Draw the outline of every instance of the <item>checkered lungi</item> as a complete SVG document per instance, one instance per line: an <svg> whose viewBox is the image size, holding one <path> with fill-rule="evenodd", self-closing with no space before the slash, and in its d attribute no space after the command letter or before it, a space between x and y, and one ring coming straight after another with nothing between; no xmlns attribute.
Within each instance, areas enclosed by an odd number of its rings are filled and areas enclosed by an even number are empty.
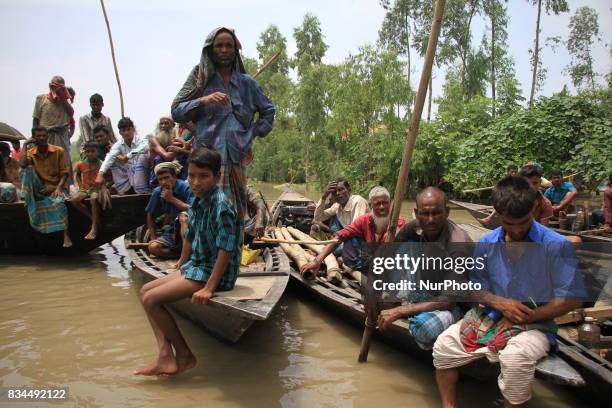
<svg viewBox="0 0 612 408"><path fill-rule="evenodd" d="M523 404L531 398L531 388L534 378L535 368L537 361L545 356L550 348L550 344L546 335L538 330L530 330L524 331L509 339L505 348L495 353L485 346L471 352L466 351L461 340L461 320L451 326L438 337L433 349L433 363L436 369L448 369L460 367L485 356L491 362L500 362L501 372L498 378L498 386L505 399L512 404Z"/></svg>

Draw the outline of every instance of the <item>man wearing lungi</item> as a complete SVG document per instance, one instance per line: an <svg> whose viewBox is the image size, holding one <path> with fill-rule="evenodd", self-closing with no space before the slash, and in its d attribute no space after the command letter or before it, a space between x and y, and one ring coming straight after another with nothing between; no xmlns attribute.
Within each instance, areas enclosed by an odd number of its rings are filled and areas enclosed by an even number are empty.
<svg viewBox="0 0 612 408"><path fill-rule="evenodd" d="M37 96L33 113L33 129L42 126L47 130L49 144L61 147L65 152L64 157L70 176L69 183L72 178L72 167L70 155L70 120L74 114L74 110L71 104L71 98L62 76L54 76L49 83L49 92Z"/></svg>
<svg viewBox="0 0 612 408"><path fill-rule="evenodd" d="M239 52L241 46L232 29L221 27L212 31L206 38L199 62L193 69L172 104L172 117L177 122L193 121L196 126L196 136L194 148L205 146L215 149L221 156L222 162L221 173L218 185L235 206L239 219L243 221L246 210L246 182L245 177L246 157L256 136L263 137L271 131L275 113L275 107L252 77L246 74ZM256 113L260 114L257 121L253 120Z"/></svg>
<svg viewBox="0 0 612 408"><path fill-rule="evenodd" d="M521 407L529 400L537 361L545 356L551 348L556 348L556 325L553 319L579 307L586 295L586 288L577 264L577 260L571 243L559 234L533 220L533 210L538 193L523 176L508 176L498 182L492 193L493 205L500 218L501 226L482 237L472 258L485 260L480 267L473 266L469 281L480 286L472 297L479 305L469 310L462 320L451 326L438 337L433 347L433 362L436 369L436 379L444 408L456 407L456 385L459 374L457 368L484 357L492 362L499 362L501 371L498 380L498 386L505 400L504 407Z"/></svg>
<svg viewBox="0 0 612 408"><path fill-rule="evenodd" d="M69 174L69 170L66 165L65 157L66 153L63 148L49 143L47 130L42 126L32 128L32 138L26 141L23 148L25 152L20 159L21 169L20 173L23 196L32 228L39 232L47 234L63 230L63 247L71 247L72 243L68 231L68 217L65 203L66 195L66 184Z"/></svg>
<svg viewBox="0 0 612 408"><path fill-rule="evenodd" d="M149 142L147 138L136 135L136 130L133 122L129 117L125 117L119 120L118 127L122 139L113 144L100 169L95 181L98 187L104 182L104 174L110 169L116 190L121 195L133 193L148 193L150 190L148 182L149 170Z"/></svg>

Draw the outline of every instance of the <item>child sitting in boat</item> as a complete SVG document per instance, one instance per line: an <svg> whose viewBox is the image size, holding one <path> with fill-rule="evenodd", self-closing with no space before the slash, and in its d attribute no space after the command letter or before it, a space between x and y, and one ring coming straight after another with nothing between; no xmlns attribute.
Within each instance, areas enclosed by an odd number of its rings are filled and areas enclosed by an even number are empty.
<svg viewBox="0 0 612 408"><path fill-rule="evenodd" d="M190 154L188 164L188 182L196 198L189 210L188 228L184 236L181 256L176 265L177 269L166 276L145 284L141 290L141 301L151 324L157 341L159 354L156 360L150 366L134 371L135 375L173 375L194 367L196 363L196 359L186 342L173 317L163 305L189 297L196 304L206 304L216 290L233 290L238 273L242 246L241 222L233 205L217 185L220 179L221 157L216 151L206 148L199 148Z"/></svg>
<svg viewBox="0 0 612 408"><path fill-rule="evenodd" d="M94 240L97 235L99 220L100 208L98 200L100 188L95 185L95 178L98 173L102 163L98 157L98 143L91 141L85 143L83 147L84 153L84 159L77 162L74 169L75 181L78 187L78 192L71 200L72 204L80 211L92 220L91 228L85 239L90 240ZM86 198L90 198L91 212L83 202Z"/></svg>
<svg viewBox="0 0 612 408"><path fill-rule="evenodd" d="M182 167L177 161L159 163L155 166L154 170L159 186L154 189L145 210L147 214L147 225L150 236L150 241L148 247L149 253L160 258L176 258L180 255L182 243L181 234L176 226L178 214L187 210L194 200L193 192L186 181L177 179ZM161 235L157 235L155 223L155 217L161 214L165 217Z"/></svg>
<svg viewBox="0 0 612 408"><path fill-rule="evenodd" d="M98 159L104 161L112 146L110 139L110 130L106 126L102 125L98 125L93 129L95 141L97 143Z"/></svg>

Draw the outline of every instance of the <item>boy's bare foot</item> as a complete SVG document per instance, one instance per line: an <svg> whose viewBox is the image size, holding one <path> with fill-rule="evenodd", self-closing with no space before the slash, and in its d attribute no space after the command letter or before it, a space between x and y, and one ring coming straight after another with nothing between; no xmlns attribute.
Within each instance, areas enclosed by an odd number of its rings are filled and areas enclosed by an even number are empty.
<svg viewBox="0 0 612 408"><path fill-rule="evenodd" d="M63 247L66 248L72 247L73 244L69 236L64 236L64 238Z"/></svg>
<svg viewBox="0 0 612 408"><path fill-rule="evenodd" d="M133 374L138 375L152 376L157 375L173 375L177 373L178 369L177 360L173 357L168 357L158 358L158 360L150 365L144 368L140 369L134 371Z"/></svg>
<svg viewBox="0 0 612 408"><path fill-rule="evenodd" d="M95 240L97 236L97 231L96 231L92 229L84 238L87 240Z"/></svg>
<svg viewBox="0 0 612 408"><path fill-rule="evenodd" d="M178 370L177 370L176 374L178 374L188 370L194 368L197 363L197 359L196 358L193 354L189 354L188 356L182 357L177 357Z"/></svg>

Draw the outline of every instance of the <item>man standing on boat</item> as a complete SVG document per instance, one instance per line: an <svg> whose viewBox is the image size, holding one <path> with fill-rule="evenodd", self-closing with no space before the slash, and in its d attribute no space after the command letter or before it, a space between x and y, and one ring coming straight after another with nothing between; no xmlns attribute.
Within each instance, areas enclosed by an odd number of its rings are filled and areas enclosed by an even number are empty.
<svg viewBox="0 0 612 408"><path fill-rule="evenodd" d="M54 76L49 83L49 93L37 96L35 103L33 114L33 129L41 126L46 129L48 137L48 142L52 145L61 147L65 151L64 158L71 178L72 172L72 167L70 155L70 120L74 114L74 110L71 104L71 97L65 85L64 77L59 76Z"/></svg>
<svg viewBox="0 0 612 408"><path fill-rule="evenodd" d="M420 291L410 291L408 303L400 306L384 310L379 314L378 327L383 330L400 318L406 318L409 323L409 330L417 344L423 349L431 350L438 336L452 324L461 319L462 315L461 311L455 302L435 298L432 293ZM416 219L404 226L396 235L395 242L439 243L444 251L450 250L449 244L472 242L468 234L456 224L448 219L449 211L445 194L441 189L434 187L429 187L419 192L416 198ZM455 257L462 255L471 255L451 253Z"/></svg>
<svg viewBox="0 0 612 408"><path fill-rule="evenodd" d="M266 136L272 129L275 112L275 108L254 79L246 74L240 54L241 45L232 29L220 27L213 30L206 38L199 62L193 69L172 104L172 116L175 122L184 123L194 121L196 128L195 148L206 146L213 148L221 155L222 165L219 185L235 206L240 220L243 220L246 213L246 182L245 178L246 158L251 149L254 138ZM254 121L256 112L260 116Z"/></svg>
<svg viewBox="0 0 612 408"><path fill-rule="evenodd" d="M473 268L470 274L471 283L480 285L481 290L473 294L473 300L480 304L469 311L463 319L450 327L438 337L433 349L433 362L436 369L436 379L444 408L456 407L456 385L459 375L457 368L486 356L489 361L500 363L501 373L498 379L498 385L508 407L521 406L530 399L536 364L555 344L556 326L553 319L579 307L587 293L577 266L577 261L572 246L564 237L534 221L532 213L536 198L536 191L524 177L506 177L497 183L493 191L493 204L500 218L501 226L481 238L473 257L486 259L482 268Z"/></svg>
<svg viewBox="0 0 612 408"><path fill-rule="evenodd" d="M104 106L103 97L99 94L96 93L90 96L90 102L91 112L84 115L79 118L79 126L80 134L77 145L80 147L81 153L84 153L84 144L90 141L95 141L95 129L100 126L104 126L107 130L108 140L111 144L115 143L117 139L114 133L110 118L102 113L102 109Z"/></svg>

